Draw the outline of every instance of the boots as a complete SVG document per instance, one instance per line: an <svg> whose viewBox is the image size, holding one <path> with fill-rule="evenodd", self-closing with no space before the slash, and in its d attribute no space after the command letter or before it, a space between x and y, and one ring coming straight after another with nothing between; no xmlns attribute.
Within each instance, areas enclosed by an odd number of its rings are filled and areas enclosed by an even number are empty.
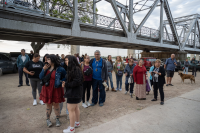
<svg viewBox="0 0 200 133"><path fill-rule="evenodd" d="M117 92L113 87L112 90L113 92Z"/></svg>

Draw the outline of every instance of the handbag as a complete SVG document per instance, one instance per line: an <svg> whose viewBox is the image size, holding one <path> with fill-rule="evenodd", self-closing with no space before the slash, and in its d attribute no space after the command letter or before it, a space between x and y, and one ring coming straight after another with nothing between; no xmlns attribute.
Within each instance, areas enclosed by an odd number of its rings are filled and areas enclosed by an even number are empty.
<svg viewBox="0 0 200 133"><path fill-rule="evenodd" d="M89 68L84 71L84 75L87 76L91 75L93 73L93 69L89 66Z"/></svg>
<svg viewBox="0 0 200 133"><path fill-rule="evenodd" d="M149 85L148 80L146 80L146 92L150 92L151 89Z"/></svg>
<svg viewBox="0 0 200 133"><path fill-rule="evenodd" d="M128 80L128 83L133 83L133 77L131 75Z"/></svg>
<svg viewBox="0 0 200 133"><path fill-rule="evenodd" d="M123 75L123 71L122 70L118 70L117 73L118 76L122 76Z"/></svg>

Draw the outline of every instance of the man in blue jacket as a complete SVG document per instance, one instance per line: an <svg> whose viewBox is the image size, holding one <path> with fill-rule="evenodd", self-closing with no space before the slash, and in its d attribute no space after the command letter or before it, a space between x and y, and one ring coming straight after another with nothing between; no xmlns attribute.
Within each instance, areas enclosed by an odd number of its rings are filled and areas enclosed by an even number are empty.
<svg viewBox="0 0 200 133"><path fill-rule="evenodd" d="M92 85L93 91L93 95L92 102L91 106L95 106L93 105L97 104L98 100L98 87L100 92L99 102L99 106L103 106L105 101L106 95L105 88L103 84L104 83L106 83L108 78L108 74L107 65L106 61L100 57L101 55L99 50L97 50L94 52L95 58L90 60L90 66L93 70Z"/></svg>
<svg viewBox="0 0 200 133"><path fill-rule="evenodd" d="M29 86L30 86L29 83L28 74L27 74L24 72L23 72L23 67L24 68L26 63L29 61L30 61L30 59L28 55L26 54L25 53L25 49L22 49L21 51L21 55L18 56L17 60L17 64L19 75L19 83L18 87L24 86L23 85L23 73L24 73L24 74L26 78L26 85Z"/></svg>
<svg viewBox="0 0 200 133"><path fill-rule="evenodd" d="M125 94L127 94L129 90L129 84L130 84L130 95L132 99L133 97L133 93L134 83L134 79L133 79L133 83L132 83L128 83L129 76L130 77L134 78L133 77L133 72L134 68L136 65L134 63L133 59L131 58L130 57L129 61L124 70L124 72L126 76L125 87L126 91Z"/></svg>

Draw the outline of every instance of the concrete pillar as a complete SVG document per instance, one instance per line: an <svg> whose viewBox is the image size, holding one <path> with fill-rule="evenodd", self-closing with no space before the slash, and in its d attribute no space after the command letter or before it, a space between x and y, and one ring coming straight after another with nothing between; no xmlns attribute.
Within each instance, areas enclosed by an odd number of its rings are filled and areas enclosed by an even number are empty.
<svg viewBox="0 0 200 133"><path fill-rule="evenodd" d="M136 59L135 50L131 49L128 49L127 51L127 55L130 59L131 55L134 59L135 57Z"/></svg>
<svg viewBox="0 0 200 133"><path fill-rule="evenodd" d="M71 45L71 55L73 55L79 53L80 56L80 46L78 45Z"/></svg>
<svg viewBox="0 0 200 133"><path fill-rule="evenodd" d="M196 54L196 60L199 61L199 55Z"/></svg>
<svg viewBox="0 0 200 133"><path fill-rule="evenodd" d="M190 54L190 60L192 60L192 59L195 55L194 54Z"/></svg>

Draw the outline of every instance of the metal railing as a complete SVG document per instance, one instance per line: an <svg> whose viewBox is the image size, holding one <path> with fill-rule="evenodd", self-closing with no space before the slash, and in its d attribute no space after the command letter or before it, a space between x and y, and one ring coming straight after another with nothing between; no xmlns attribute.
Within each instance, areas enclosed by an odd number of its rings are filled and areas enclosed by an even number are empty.
<svg viewBox="0 0 200 133"><path fill-rule="evenodd" d="M26 12L36 13L37 14L49 16L72 21L73 19L73 9L69 7L67 3L65 1L61 1L41 0L0 0L0 6L2 6L6 8L10 8L23 11ZM117 19L102 15L91 12L89 12L78 6L78 15L81 23L92 24L90 25L107 28L115 30L122 31L122 27L120 24L119 20ZM143 26L138 33L138 36L151 38L154 39L159 39L159 33L160 31L158 30ZM172 34L168 34L164 32L163 35L163 40L168 41L174 42L174 38ZM186 45L190 47L194 45L194 40L189 39ZM195 41L195 46L200 47L200 42L199 44L198 38L196 42ZM128 28L129 22L124 22L126 27ZM183 41L183 37L179 37L181 43ZM138 26L140 25L135 25L136 28L140 27Z"/></svg>

